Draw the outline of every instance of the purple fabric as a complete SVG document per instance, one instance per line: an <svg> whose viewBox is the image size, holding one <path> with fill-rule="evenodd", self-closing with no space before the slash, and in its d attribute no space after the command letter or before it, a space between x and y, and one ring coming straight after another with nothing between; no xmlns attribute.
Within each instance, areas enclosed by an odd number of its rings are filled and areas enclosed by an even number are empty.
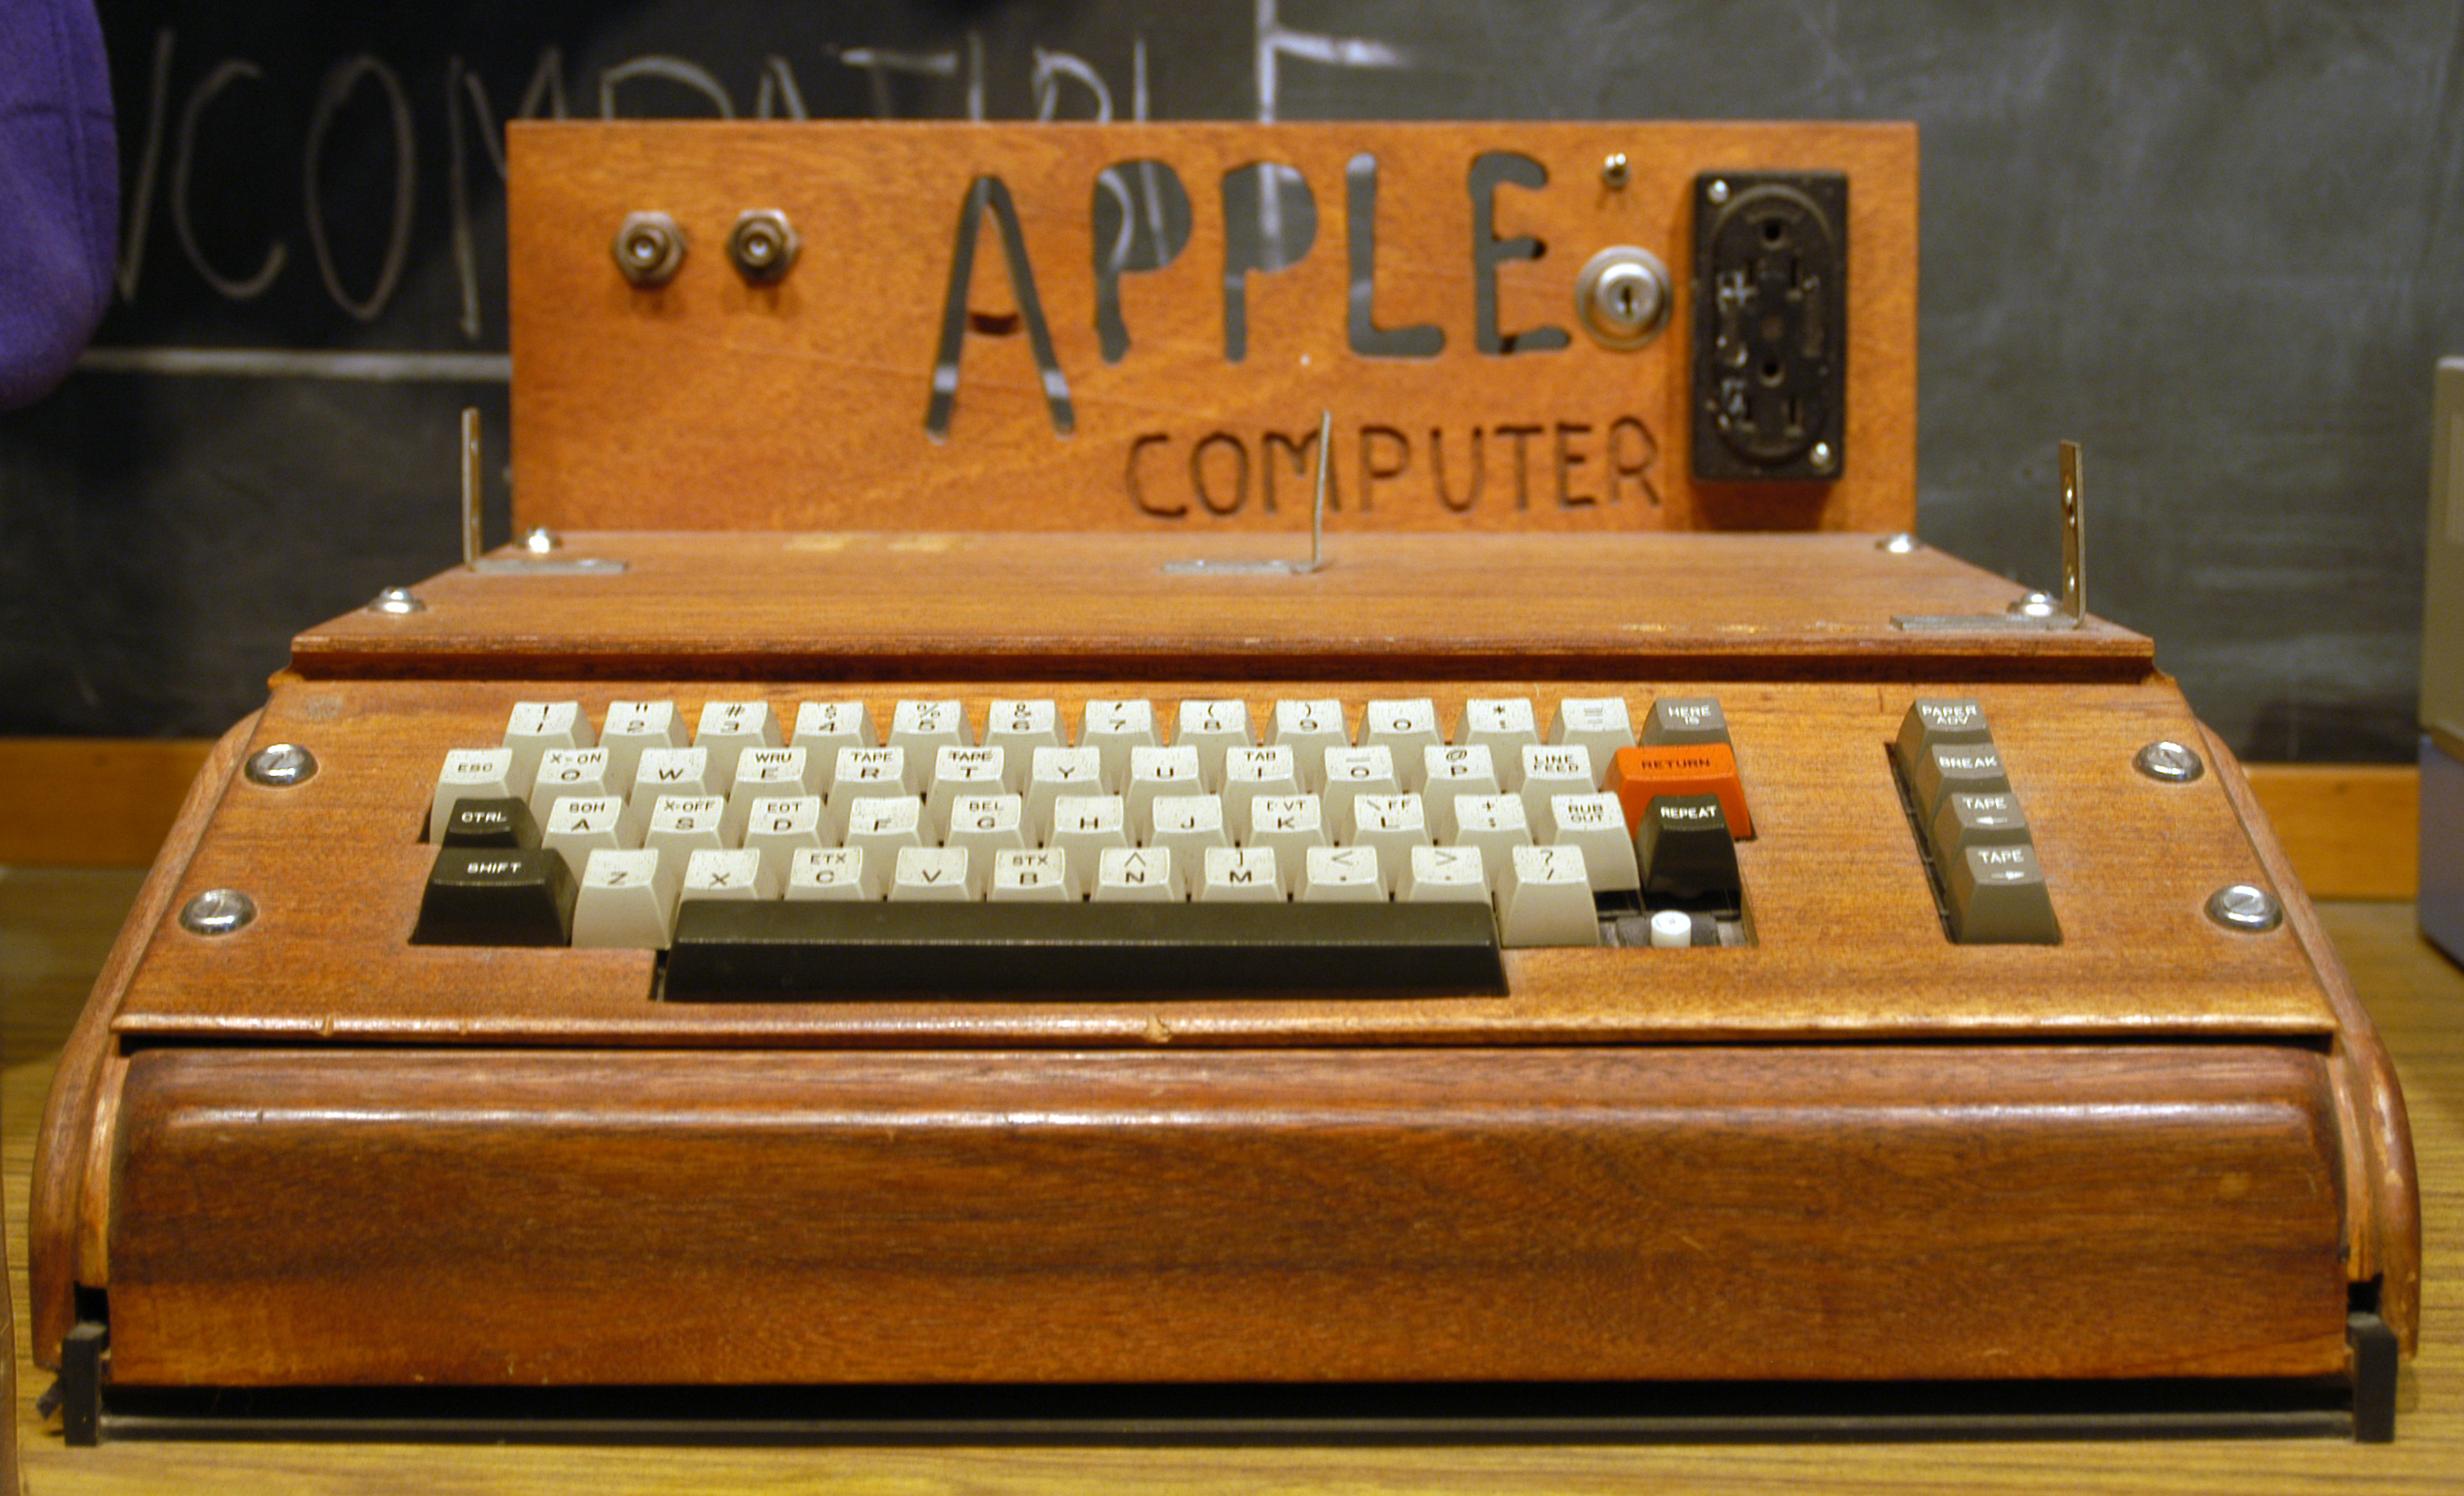
<svg viewBox="0 0 2464 1496"><path fill-rule="evenodd" d="M93 0L0 0L0 409L24 404L40 396L68 370L106 308L112 288L118 228L118 163L106 59Z"/></svg>

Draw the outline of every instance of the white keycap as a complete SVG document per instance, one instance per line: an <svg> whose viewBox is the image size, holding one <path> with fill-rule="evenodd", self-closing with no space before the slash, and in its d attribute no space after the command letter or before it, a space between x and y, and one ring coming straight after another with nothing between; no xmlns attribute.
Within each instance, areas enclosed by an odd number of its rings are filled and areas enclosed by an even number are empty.
<svg viewBox="0 0 2464 1496"><path fill-rule="evenodd" d="M622 701L609 703L599 745L609 752L609 782L612 792L627 793L633 784L641 753L649 749L685 746L685 736L671 701Z"/></svg>
<svg viewBox="0 0 2464 1496"><path fill-rule="evenodd" d="M1692 917L1681 910L1664 910L1652 914L1649 924L1651 944L1654 948L1668 949L1691 947L1692 941Z"/></svg>
<svg viewBox="0 0 2464 1496"><path fill-rule="evenodd" d="M871 748L879 745L874 724L867 706L860 700L803 702L798 705L792 744L807 749L811 760L826 777L840 748ZM818 787L825 795L829 785L825 781Z"/></svg>
<svg viewBox="0 0 2464 1496"><path fill-rule="evenodd" d="M784 897L790 900L844 899L850 900L879 899L884 895L878 876L869 885L867 880L867 859L859 848L798 848L790 860Z"/></svg>
<svg viewBox="0 0 2464 1496"><path fill-rule="evenodd" d="M1056 703L1050 700L996 699L988 703L983 746L1001 748L1005 752L1004 789L1010 793L1023 793L1033 752L1041 748L1066 747Z"/></svg>
<svg viewBox="0 0 2464 1496"><path fill-rule="evenodd" d="M1201 880L1196 897L1198 902L1284 902L1287 896L1273 849L1263 847L1240 848L1218 847L1203 851Z"/></svg>
<svg viewBox="0 0 2464 1496"><path fill-rule="evenodd" d="M1251 805L1251 829L1241 845L1273 848L1288 871L1297 872L1308 847L1330 845L1322 816L1322 802L1314 794L1290 797L1261 797Z"/></svg>
<svg viewBox="0 0 2464 1496"><path fill-rule="evenodd" d="M1052 830L1045 845L1067 854L1073 896L1087 897L1104 851L1129 849L1125 803L1120 796L1064 796L1055 801Z"/></svg>
<svg viewBox="0 0 2464 1496"><path fill-rule="evenodd" d="M1581 848L1573 847L1520 847L1513 849L1497 894L1501 943L1508 947L1559 946L1593 946L1600 943L1597 917Z"/></svg>
<svg viewBox="0 0 2464 1496"><path fill-rule="evenodd" d="M1225 755L1228 751L1254 745L1248 703L1236 698L1186 699L1179 703L1174 744L1195 748L1199 753L1202 779L1209 793L1220 792L1223 783Z"/></svg>
<svg viewBox="0 0 2464 1496"><path fill-rule="evenodd" d="M1350 803L1359 795L1395 795L1402 792L1392 751L1384 746L1329 748L1322 754L1323 796L1331 825L1339 831L1352 823Z"/></svg>
<svg viewBox="0 0 2464 1496"><path fill-rule="evenodd" d="M646 848L674 855L679 865L694 849L725 847L724 825L726 802L718 796L655 796L644 832L643 845Z"/></svg>
<svg viewBox="0 0 2464 1496"><path fill-rule="evenodd" d="M665 949L671 940L680 868L653 851L598 849L590 853L578 884L572 929L573 946Z"/></svg>
<svg viewBox="0 0 2464 1496"><path fill-rule="evenodd" d="M1067 902L1075 898L1068 887L1066 853L1054 848L995 851L989 895L992 902Z"/></svg>
<svg viewBox="0 0 2464 1496"><path fill-rule="evenodd" d="M683 899L702 898L772 899L780 897L781 882L777 867L757 850L734 849L693 851L687 860L681 892Z"/></svg>
<svg viewBox="0 0 2464 1496"><path fill-rule="evenodd" d="M968 901L980 897L980 890L970 882L973 860L964 848L907 847L898 849L888 894L890 901Z"/></svg>
<svg viewBox="0 0 2464 1496"><path fill-rule="evenodd" d="M1237 838L1245 842L1250 830L1250 805L1259 797L1291 797L1301 795L1294 753L1287 745L1228 749L1225 759L1223 789L1227 821Z"/></svg>
<svg viewBox="0 0 2464 1496"><path fill-rule="evenodd" d="M973 737L962 703L957 700L900 700L894 704L891 724L886 740L888 745L905 748L911 760L930 765L935 750L944 746L973 746Z"/></svg>
<svg viewBox="0 0 2464 1496"><path fill-rule="evenodd" d="M1005 789L1005 751L1000 748L944 746L936 750L925 790L927 812L935 837L947 842L952 805L962 797L1000 794Z"/></svg>
<svg viewBox="0 0 2464 1496"><path fill-rule="evenodd" d="M543 755L552 750L594 747L596 738L577 701L543 702L523 700L513 705L501 744L514 754L514 780L526 783L532 781Z"/></svg>
<svg viewBox="0 0 2464 1496"><path fill-rule="evenodd" d="M1625 822L1621 803L1615 794L1596 793L1589 795L1563 795L1551 798L1549 819L1541 825L1539 844L1580 847L1595 892L1612 892L1640 889L1634 841Z"/></svg>
<svg viewBox="0 0 2464 1496"><path fill-rule="evenodd" d="M1178 901L1186 896L1179 883L1173 854L1160 848L1112 848L1100 852L1091 897L1095 902Z"/></svg>
<svg viewBox="0 0 2464 1496"><path fill-rule="evenodd" d="M1628 703L1621 697L1601 698L1566 698L1560 701L1551 723L1549 743L1553 746L1580 745L1591 749L1593 762L1603 773L1617 749L1635 746L1636 740Z"/></svg>
<svg viewBox="0 0 2464 1496"><path fill-rule="evenodd" d="M1421 796L1407 794L1395 796L1361 796L1353 801L1353 825L1341 838L1348 845L1372 847L1379 852L1381 865L1390 870L1401 869L1412 847L1429 845L1432 840Z"/></svg>
<svg viewBox="0 0 2464 1496"><path fill-rule="evenodd" d="M740 751L749 748L777 748L783 742L781 727L769 703L761 700L719 700L708 702L701 711L693 739L694 746L708 750L713 768L729 781L713 785L713 793L724 793L730 788Z"/></svg>
<svg viewBox="0 0 2464 1496"><path fill-rule="evenodd" d="M912 759L904 750L895 748L840 749L825 796L835 830L844 830L847 807L859 798L919 793L920 783L911 779Z"/></svg>
<svg viewBox="0 0 2464 1496"><path fill-rule="evenodd" d="M1586 795L1600 789L1600 775L1607 759L1594 758L1586 748L1576 745L1524 748L1521 780L1515 788L1524 801L1529 821L1535 825L1547 825L1549 801L1559 795Z"/></svg>
<svg viewBox="0 0 2464 1496"><path fill-rule="evenodd" d="M949 822L941 838L943 846L969 850L979 875L989 869L994 852L1027 848L1028 843L1023 827L1023 800L1018 795L998 794L957 797L949 804Z"/></svg>
<svg viewBox="0 0 2464 1496"><path fill-rule="evenodd" d="M1324 754L1327 749L1351 745L1343 708L1339 701L1331 698L1314 700L1279 700L1275 704L1266 737L1266 743L1292 748L1304 792L1314 793L1323 787Z"/></svg>
<svg viewBox="0 0 2464 1496"><path fill-rule="evenodd" d="M1513 795L1459 798L1455 803L1457 825L1452 844L1479 847L1492 871L1503 871L1513 848L1530 846L1532 842L1524 802Z"/></svg>
<svg viewBox="0 0 2464 1496"><path fill-rule="evenodd" d="M662 795L703 796L721 793L715 781L708 751L699 747L683 748L646 748L639 754L634 777L627 798L647 804Z"/></svg>
<svg viewBox="0 0 2464 1496"><path fill-rule="evenodd" d="M1387 894L1377 854L1374 848L1315 847L1306 849L1297 899L1304 902L1386 902Z"/></svg>
<svg viewBox="0 0 2464 1496"><path fill-rule="evenodd" d="M843 844L866 852L868 861L883 873L885 880L901 848L924 846L920 825L921 804L914 797L901 795L883 797L857 797L850 800Z"/></svg>
<svg viewBox="0 0 2464 1496"><path fill-rule="evenodd" d="M1089 700L1085 706L1077 746L1096 749L1101 759L1103 782L1108 792L1119 793L1127 779L1132 749L1142 746L1153 747L1160 744L1152 703L1144 700Z"/></svg>
<svg viewBox="0 0 2464 1496"><path fill-rule="evenodd" d="M1232 846L1220 798L1210 795L1159 795L1150 807L1150 828L1141 845L1172 850L1183 869L1197 869L1206 849Z"/></svg>
<svg viewBox="0 0 2464 1496"><path fill-rule="evenodd" d="M1092 795L1104 793L1099 752L1091 748L1039 747L1033 750L1024 796L1026 828L1032 841L1048 844L1052 835L1054 803L1064 795Z"/></svg>
<svg viewBox="0 0 2464 1496"><path fill-rule="evenodd" d="M511 784L514 766L512 750L501 748L485 750L454 750L448 752L432 796L427 837L433 842L439 837L456 803L465 799L515 797L517 793Z"/></svg>
<svg viewBox="0 0 2464 1496"><path fill-rule="evenodd" d="M621 787L610 778L610 755L605 748L550 749L540 756L529 801L535 819L543 820L556 800L562 798L589 798L618 795Z"/></svg>
<svg viewBox="0 0 2464 1496"><path fill-rule="evenodd" d="M777 866L784 867L797 849L823 847L831 838L825 836L825 814L823 802L818 796L792 796L756 799L749 803L742 839L744 848L764 852Z"/></svg>
<svg viewBox="0 0 2464 1496"><path fill-rule="evenodd" d="M1177 745L1170 747L1138 746L1130 749L1128 780L1124 791L1130 827L1135 840L1146 841L1153 831L1152 806L1158 796L1195 794L1203 788L1197 748Z"/></svg>
<svg viewBox="0 0 2464 1496"><path fill-rule="evenodd" d="M731 844L741 845L751 809L756 800L817 795L819 775L813 771L807 749L798 748L741 749L729 794L725 835Z"/></svg>
<svg viewBox="0 0 2464 1496"><path fill-rule="evenodd" d="M1433 828L1440 840L1452 840L1456 825L1453 803L1459 797L1493 795L1503 792L1491 750L1484 744L1428 748L1423 751L1423 793L1429 804Z"/></svg>
<svg viewBox="0 0 2464 1496"><path fill-rule="evenodd" d="M1414 902L1458 901L1489 904L1492 897L1483 856L1478 847L1431 846L1413 847L1397 884L1397 900Z"/></svg>
<svg viewBox="0 0 2464 1496"><path fill-rule="evenodd" d="M1500 768L1519 762L1519 750L1523 745L1540 742L1531 702L1524 698L1473 698L1465 700L1463 720L1457 735L1457 743L1488 747Z"/></svg>
<svg viewBox="0 0 2464 1496"><path fill-rule="evenodd" d="M640 847L641 826L629 820L625 803L613 796L560 798L553 803L542 824L541 845L561 854L568 868L577 871L585 865L590 852L597 849L630 849Z"/></svg>
<svg viewBox="0 0 2464 1496"><path fill-rule="evenodd" d="M1441 745L1443 741L1434 702L1428 698L1374 699L1365 704L1360 739L1361 745L1388 747L1405 790L1417 792L1421 788L1422 749Z"/></svg>

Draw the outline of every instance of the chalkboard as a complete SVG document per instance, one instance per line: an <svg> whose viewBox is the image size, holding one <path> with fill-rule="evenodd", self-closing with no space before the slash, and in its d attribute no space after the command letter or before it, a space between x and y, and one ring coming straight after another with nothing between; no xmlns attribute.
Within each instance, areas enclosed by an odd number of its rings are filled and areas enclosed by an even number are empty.
<svg viewBox="0 0 2464 1496"><path fill-rule="evenodd" d="M475 404L501 458L506 416L501 128L511 116L1083 119L1907 119L1923 129L1919 514L1925 539L2035 586L2056 582L2055 441L2087 448L2091 606L2159 640L2159 659L2236 748L2256 759L2395 759L2412 755L2431 364L2464 343L2464 35L2453 2L2219 8L2101 0L2001 7L1554 3L1429 6L1392 0L1169 0L872 6L787 0L357 7L131 0L106 8L125 183L120 298L80 369L48 400L0 420L0 733L209 734L254 705L297 629L454 561L457 412ZM499 474L491 535L509 524Z"/></svg>

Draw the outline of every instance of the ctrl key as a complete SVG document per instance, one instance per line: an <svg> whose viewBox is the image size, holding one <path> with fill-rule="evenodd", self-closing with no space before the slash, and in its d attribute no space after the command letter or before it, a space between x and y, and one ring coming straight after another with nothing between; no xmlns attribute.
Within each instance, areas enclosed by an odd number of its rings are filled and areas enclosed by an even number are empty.
<svg viewBox="0 0 2464 1496"><path fill-rule="evenodd" d="M578 890L560 853L539 848L448 847L440 847L425 890L411 943L437 945L544 946L566 944Z"/></svg>
<svg viewBox="0 0 2464 1496"><path fill-rule="evenodd" d="M1970 846L1949 864L1946 889L1953 938L1960 944L2060 943L2060 933L2034 847L2026 845Z"/></svg>

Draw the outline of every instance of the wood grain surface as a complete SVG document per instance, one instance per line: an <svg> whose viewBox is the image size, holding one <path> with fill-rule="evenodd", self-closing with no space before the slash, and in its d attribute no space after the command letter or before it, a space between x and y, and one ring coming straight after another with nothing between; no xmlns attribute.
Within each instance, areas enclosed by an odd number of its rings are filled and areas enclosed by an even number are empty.
<svg viewBox="0 0 2464 1496"><path fill-rule="evenodd" d="M2422 1353L2403 1370L2398 1441L2379 1448L2313 1441L1628 1447L1570 1444L1252 1448L907 1446L765 1449L423 1446L318 1442L116 1443L70 1451L31 1407L49 1376L28 1364L26 1316L19 1314L17 1422L33 1492L355 1493L448 1489L536 1495L841 1488L949 1492L1157 1491L1262 1496L1270 1492L1626 1492L1640 1488L1728 1493L2061 1492L2447 1493L2464 1454L2464 974L2419 939L2409 904L2324 905L2320 914L2377 1020L2414 1102L2428 1252ZM15 869L0 877L9 1035L5 1199L11 1235L18 1233L37 1110L53 1059L141 881L135 871Z"/></svg>
<svg viewBox="0 0 2464 1496"><path fill-rule="evenodd" d="M113 1378L123 1385L518 1384L1901 1378L2328 1375L2346 1364L2336 1126L2323 1058L2297 1047L1591 1049L1042 1053L424 1052L145 1049L131 1060L119 1127L110 1281Z"/></svg>
<svg viewBox="0 0 2464 1496"><path fill-rule="evenodd" d="M914 125L515 121L509 128L508 251L517 524L573 528L897 528L1267 530L1305 526L1319 412L1332 411L1335 502L1346 529L1906 529L1914 517L1917 141L1911 125L1818 123ZM1849 176L1845 462L1833 482L1697 483L1690 475L1693 178L1703 170L1837 170ZM1189 241L1166 268L1119 277L1127 346L1109 360L1097 341L1093 209L1107 167L1153 161L1185 186ZM1287 164L1307 179L1317 224L1310 253L1277 274L1244 275L1246 352L1227 357L1224 173L1260 161ZM1584 261L1612 244L1647 248L1668 268L1674 303L1665 331L1639 350L1609 350L1581 331L1572 295ZM1496 188L1494 236L1536 238L1540 258L1505 260L1493 272L1499 330L1569 329L1569 347L1477 352L1473 161L1507 149L1545 168L1547 187ZM1374 319L1378 327L1427 325L1444 341L1431 357L1375 356L1353 351L1346 168L1363 153L1375 160ZM954 298L950 282L959 211L979 175L999 176L1014 205L1036 296L1031 309L1014 285L992 213L972 239L974 274ZM691 243L680 272L662 289L635 290L617 273L609 246L627 213L669 212ZM745 285L722 249L739 212L781 209L800 229L801 258L777 285ZM946 440L926 431L946 310L959 306L965 330ZM1628 160L1625 187L1601 182L1609 154ZM1048 332L1049 372L1034 357L1036 310ZM1050 411L1055 385L1067 385L1068 430Z"/></svg>
<svg viewBox="0 0 2464 1496"><path fill-rule="evenodd" d="M307 677L569 678L595 674L753 679L1002 679L1023 671L1065 680L1141 675L1249 680L1294 674L1444 680L1629 674L1639 678L2142 680L2153 667L2148 639L2098 619L2076 630L1902 630L1896 615L1999 615L2019 591L2013 583L1927 547L1893 555L1866 536L1665 535L1331 535L1325 569L1302 576L1173 572L1172 562L1308 557L1306 537L1087 535L1033 539L972 531L943 534L568 534L563 554L626 561L622 575L542 575L450 569L412 589L425 607L407 615L357 610L307 630L294 642L293 669Z"/></svg>

